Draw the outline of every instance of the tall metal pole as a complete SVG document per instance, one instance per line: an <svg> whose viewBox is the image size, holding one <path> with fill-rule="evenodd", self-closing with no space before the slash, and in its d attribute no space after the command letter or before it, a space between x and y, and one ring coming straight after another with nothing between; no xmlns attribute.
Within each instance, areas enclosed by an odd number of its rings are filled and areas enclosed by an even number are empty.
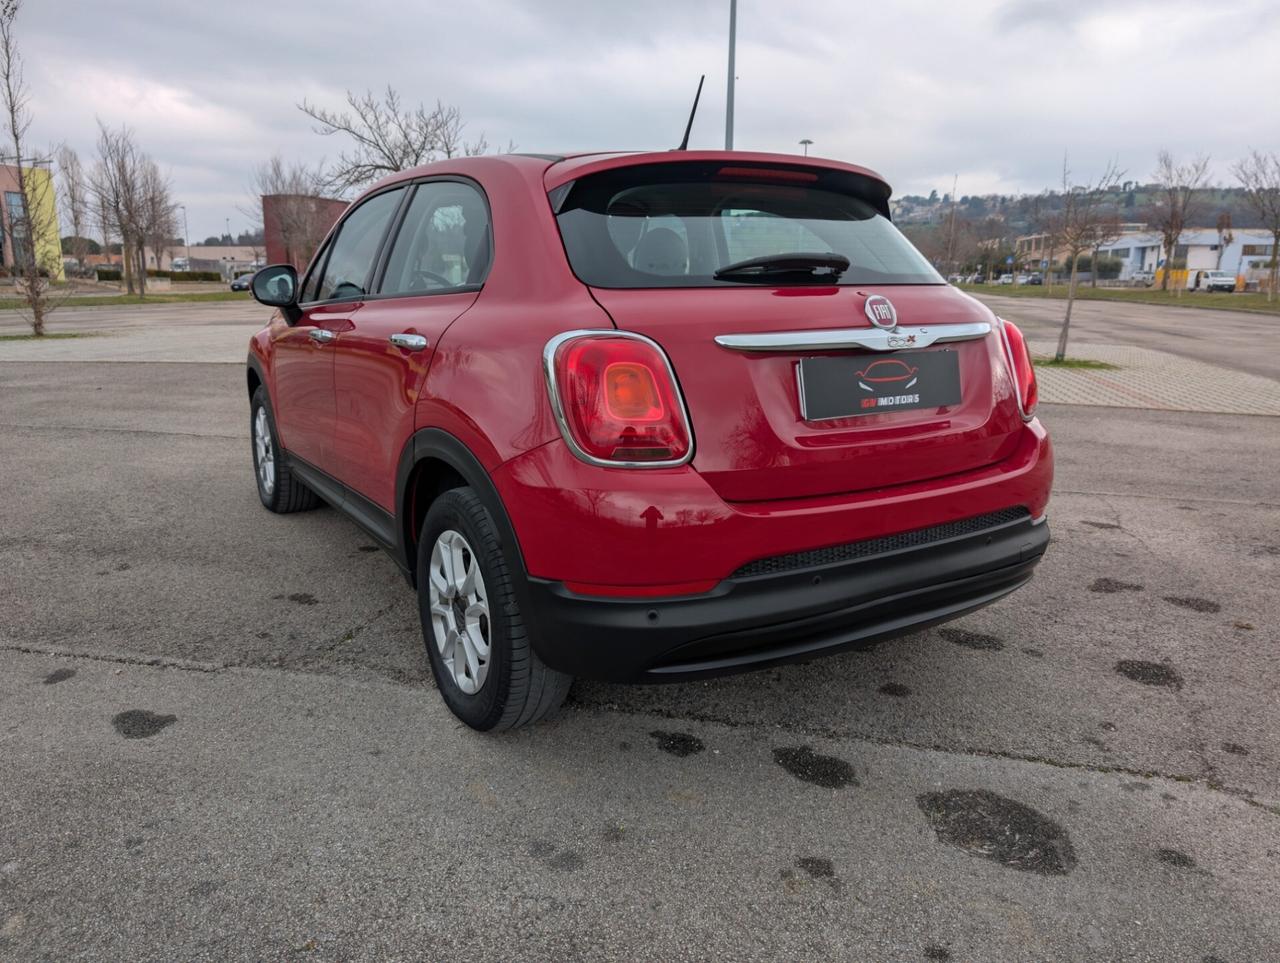
<svg viewBox="0 0 1280 963"><path fill-rule="evenodd" d="M726 114L725 150L733 150L734 104L736 28L736 16L737 0L730 0L728 64Z"/></svg>

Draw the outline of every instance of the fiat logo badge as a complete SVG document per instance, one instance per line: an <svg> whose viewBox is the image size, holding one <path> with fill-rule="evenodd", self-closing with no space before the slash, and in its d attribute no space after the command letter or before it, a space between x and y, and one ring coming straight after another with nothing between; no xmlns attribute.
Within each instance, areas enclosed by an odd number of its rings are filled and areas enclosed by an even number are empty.
<svg viewBox="0 0 1280 963"><path fill-rule="evenodd" d="M886 297L879 295L870 295L866 300L864 306L865 313L870 321L875 327L892 331L897 327L897 317L896 310L891 302Z"/></svg>

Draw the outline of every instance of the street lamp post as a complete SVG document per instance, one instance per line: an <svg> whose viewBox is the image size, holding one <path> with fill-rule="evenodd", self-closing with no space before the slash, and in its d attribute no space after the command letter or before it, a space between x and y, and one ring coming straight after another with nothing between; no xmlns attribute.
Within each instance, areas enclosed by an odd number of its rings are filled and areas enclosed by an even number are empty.
<svg viewBox="0 0 1280 963"><path fill-rule="evenodd" d="M729 40L728 57L725 144L725 150L733 150L735 71L736 19L737 0L730 0Z"/></svg>
<svg viewBox="0 0 1280 963"><path fill-rule="evenodd" d="M178 207L183 211L184 231L184 251L186 263L186 268L189 272L191 268L189 251L190 245L189 229L187 221L187 213L185 205L179 204Z"/></svg>
<svg viewBox="0 0 1280 963"><path fill-rule="evenodd" d="M804 156L808 157L807 156L809 147L814 143L811 139L806 138L799 140L799 144L803 146L804 152Z"/></svg>

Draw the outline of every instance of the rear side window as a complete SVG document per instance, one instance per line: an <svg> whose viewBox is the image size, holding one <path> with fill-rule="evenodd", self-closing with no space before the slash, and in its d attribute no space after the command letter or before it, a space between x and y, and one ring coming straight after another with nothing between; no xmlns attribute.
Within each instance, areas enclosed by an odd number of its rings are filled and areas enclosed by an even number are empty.
<svg viewBox="0 0 1280 963"><path fill-rule="evenodd" d="M315 299L319 301L356 299L368 294L367 287L382 240L404 193L401 188L375 195L350 213L343 222L336 237L330 245L330 253L322 273Z"/></svg>
<svg viewBox="0 0 1280 963"><path fill-rule="evenodd" d="M741 281L713 276L724 267L751 259L804 253L843 255L851 264L837 282L844 285L875 284L941 284L943 279L885 216L885 188L878 182L858 174L814 168L785 168L683 162L622 168L589 175L552 194L559 226L573 272L588 285L609 288L692 287L741 286Z"/></svg>
<svg viewBox="0 0 1280 963"><path fill-rule="evenodd" d="M477 285L483 281L490 258L490 235L487 205L481 193L469 184L445 181L418 184L391 250L380 294L427 294Z"/></svg>

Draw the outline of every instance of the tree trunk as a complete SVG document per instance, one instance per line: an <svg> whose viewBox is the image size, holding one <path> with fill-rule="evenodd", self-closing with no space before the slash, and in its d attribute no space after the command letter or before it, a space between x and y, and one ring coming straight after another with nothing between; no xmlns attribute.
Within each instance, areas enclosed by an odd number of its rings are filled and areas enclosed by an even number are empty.
<svg viewBox="0 0 1280 963"><path fill-rule="evenodd" d="M1165 261L1161 281L1161 290L1167 292L1169 288L1169 283L1172 261L1172 252L1176 249L1176 245L1169 244L1167 238L1165 240Z"/></svg>
<svg viewBox="0 0 1280 963"><path fill-rule="evenodd" d="M145 241L140 238L138 242L138 248L136 253L138 268L137 272L138 282L138 292L140 297L145 297L146 293L146 283L147 271L145 249Z"/></svg>
<svg viewBox="0 0 1280 963"><path fill-rule="evenodd" d="M1058 341L1055 357L1055 362L1061 362L1065 360L1068 343L1069 332L1072 309L1077 286L1079 252L1071 254L1072 265L1068 289L1066 310Z"/></svg>
<svg viewBox="0 0 1280 963"><path fill-rule="evenodd" d="M135 292L132 266L133 248L131 236L121 231L121 267L126 287L126 293L131 297Z"/></svg>
<svg viewBox="0 0 1280 963"><path fill-rule="evenodd" d="M1091 277L1090 284L1091 288L1097 288L1097 283L1099 271L1098 264L1100 247L1095 247L1092 252L1091 269Z"/></svg>
<svg viewBox="0 0 1280 963"><path fill-rule="evenodd" d="M1276 294L1277 283L1280 279L1280 231L1274 231L1273 239L1270 277L1267 296L1267 302L1271 303Z"/></svg>

